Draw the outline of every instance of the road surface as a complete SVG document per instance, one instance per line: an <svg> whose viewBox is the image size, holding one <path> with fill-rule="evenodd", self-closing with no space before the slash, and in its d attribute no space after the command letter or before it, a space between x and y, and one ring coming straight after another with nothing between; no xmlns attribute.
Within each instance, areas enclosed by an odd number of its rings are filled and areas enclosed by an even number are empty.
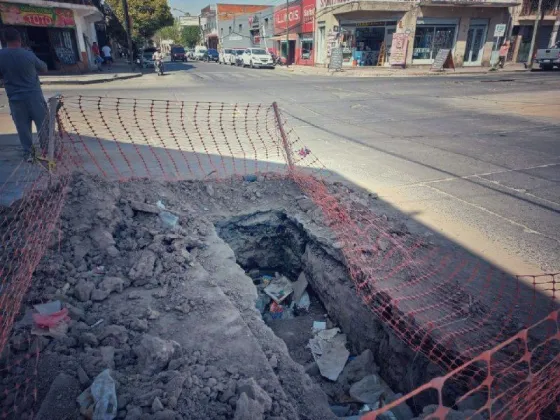
<svg viewBox="0 0 560 420"><path fill-rule="evenodd" d="M301 75L284 70L246 69L209 63L167 63L168 74L164 77L148 74L139 79L85 86L46 86L45 94L85 95L236 103L277 101L304 142L329 168L357 185L378 193L380 197L414 218L512 273L521 274L560 271L560 72L500 73L489 75L397 78L357 78ZM3 132L13 131L7 111L5 94L0 99L0 120Z"/></svg>

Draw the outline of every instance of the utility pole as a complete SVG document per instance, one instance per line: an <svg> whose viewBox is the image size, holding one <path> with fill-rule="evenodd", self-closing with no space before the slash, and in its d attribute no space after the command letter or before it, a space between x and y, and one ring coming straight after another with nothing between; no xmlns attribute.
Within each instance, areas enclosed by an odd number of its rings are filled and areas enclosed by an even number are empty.
<svg viewBox="0 0 560 420"><path fill-rule="evenodd" d="M560 27L560 14L556 14L556 18L551 34L549 44L549 48L553 48L556 43L557 39L557 37ZM560 0L556 0L552 10L552 12L556 13L560 12L560 10L558 10L560 6Z"/></svg>
<svg viewBox="0 0 560 420"><path fill-rule="evenodd" d="M289 64L290 51L289 40L289 0L286 0L286 66L290 65Z"/></svg>
<svg viewBox="0 0 560 420"><path fill-rule="evenodd" d="M131 24L130 20L127 0L122 0L122 4L124 17L125 21L125 28L127 36L128 50L129 54L129 58L131 66L131 69L134 69L134 62L133 45L131 35Z"/></svg>
<svg viewBox="0 0 560 420"><path fill-rule="evenodd" d="M531 43L530 46L529 55L527 64L527 68L531 70L533 63L533 58L538 29L539 24L541 19L542 1L543 0L539 0L538 3L537 13L536 14L534 26Z"/></svg>

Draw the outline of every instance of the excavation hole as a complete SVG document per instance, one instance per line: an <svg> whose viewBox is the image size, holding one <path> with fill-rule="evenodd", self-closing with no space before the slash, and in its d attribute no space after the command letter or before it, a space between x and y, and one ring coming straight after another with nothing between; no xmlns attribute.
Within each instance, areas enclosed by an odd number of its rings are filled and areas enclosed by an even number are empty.
<svg viewBox="0 0 560 420"><path fill-rule="evenodd" d="M345 266L330 242L323 237L318 237L305 228L300 221L281 211L266 211L239 216L216 223L218 234L234 251L237 262L253 280L259 296L255 305L261 312L263 319L276 335L284 341L293 360L301 364L309 375L327 394L330 404L339 415L357 415L366 402L356 397L350 388L367 376L377 375L385 389L384 398L388 401L396 395L384 377L384 372L391 372L387 367L389 363L382 369L379 362L383 355L394 358L391 362L399 366L402 372L392 372L389 381L396 382L392 376L400 375L401 382L407 380L412 387L418 380L416 372L406 379L400 357L406 359L406 365L413 359L406 352L401 343L391 337L357 297ZM337 339L346 340L347 355L342 365L346 367L335 381L324 377L309 346L310 341L318 336L313 326L329 329L340 328ZM296 299L291 291L283 301L278 294L279 305L264 292L268 285L288 282L289 287L279 288L283 290L296 289L303 276L308 282L304 295L308 297L308 308L304 304L306 299ZM404 356L388 356L397 352ZM350 372L349 366L354 366L354 371Z"/></svg>

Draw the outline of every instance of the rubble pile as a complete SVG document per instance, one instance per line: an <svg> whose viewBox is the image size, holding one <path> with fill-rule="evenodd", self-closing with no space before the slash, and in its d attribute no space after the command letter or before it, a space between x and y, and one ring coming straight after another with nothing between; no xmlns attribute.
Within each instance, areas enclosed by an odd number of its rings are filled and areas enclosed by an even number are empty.
<svg viewBox="0 0 560 420"><path fill-rule="evenodd" d="M77 174L69 187L60 222L50 240L51 247L34 272L32 283L0 361L4 366L11 360L24 360L17 373L4 371L0 390L6 397L0 403L8 413L17 404L13 419L61 419L65 418L106 419L326 419L356 415L372 410L430 378L429 364L420 356L415 358L357 297L333 233L322 222L321 213L296 185L271 174L219 181L162 183L142 180L116 184ZM24 357L40 350L37 371L37 403L18 401L17 386L34 371L33 359ZM339 183L330 184L334 194L345 194L360 205L377 206L375 195L352 193ZM393 230L409 234L402 220L384 217ZM391 411L399 420L413 417L408 408Z"/></svg>

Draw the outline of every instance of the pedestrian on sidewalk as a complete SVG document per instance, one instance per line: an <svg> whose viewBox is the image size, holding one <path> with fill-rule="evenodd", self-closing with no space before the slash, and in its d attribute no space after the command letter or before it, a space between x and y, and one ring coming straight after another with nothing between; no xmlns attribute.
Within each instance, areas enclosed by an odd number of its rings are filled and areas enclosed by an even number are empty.
<svg viewBox="0 0 560 420"><path fill-rule="evenodd" d="M112 66L113 60L111 53L112 51L109 45L107 43L103 48L102 46L103 57L107 65L109 70L111 70Z"/></svg>
<svg viewBox="0 0 560 420"><path fill-rule="evenodd" d="M101 63L102 64L103 63L103 59L101 58L99 46L98 46L97 42L93 42L91 49L92 53L93 54L95 63L97 67L98 71L102 71Z"/></svg>
<svg viewBox="0 0 560 420"><path fill-rule="evenodd" d="M0 49L0 78L4 80L4 84L12 116L26 160L31 163L35 157L35 149L33 145L32 123L34 121L40 140L47 136L47 107L40 84L38 73L47 72L47 65L32 52L22 48L21 36L18 30L12 27L8 27L4 31L7 48Z"/></svg>
<svg viewBox="0 0 560 420"><path fill-rule="evenodd" d="M499 56L498 67L503 69L506 61L510 46L510 41L506 39L500 48L499 52Z"/></svg>

